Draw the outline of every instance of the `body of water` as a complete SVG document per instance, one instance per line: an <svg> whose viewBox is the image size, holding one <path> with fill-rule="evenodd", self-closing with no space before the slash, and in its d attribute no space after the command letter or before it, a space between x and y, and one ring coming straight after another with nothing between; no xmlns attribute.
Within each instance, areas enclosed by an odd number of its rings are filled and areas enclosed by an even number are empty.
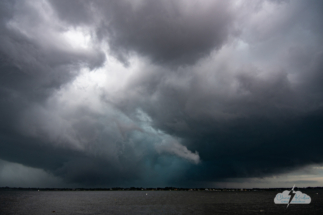
<svg viewBox="0 0 323 215"><path fill-rule="evenodd" d="M132 214L130 215L142 214L242 214L323 214L323 190L308 190L303 191L310 196L312 200L311 204L307 205L290 205L286 210L286 205L278 205L274 204L274 199L278 191L236 192L188 191L38 191L0 191L0 215L31 215L62 214L66 215L91 214Z"/></svg>

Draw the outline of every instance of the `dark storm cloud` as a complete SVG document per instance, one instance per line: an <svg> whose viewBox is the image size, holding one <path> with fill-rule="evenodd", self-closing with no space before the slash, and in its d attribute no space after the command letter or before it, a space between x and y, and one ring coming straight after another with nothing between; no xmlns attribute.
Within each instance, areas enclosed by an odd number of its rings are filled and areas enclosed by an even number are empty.
<svg viewBox="0 0 323 215"><path fill-rule="evenodd" d="M323 116L321 95L315 90L308 91L309 85L315 82L309 82L300 88L293 89L288 82L284 73L278 73L266 81L245 75L239 75L235 77L238 84L236 95L232 96L228 92L218 93L219 88L213 86L206 86L207 81L192 78L186 84L191 86L183 89L161 81L153 95L153 100L145 99L144 109L154 120L155 126L173 135L178 136L186 140L186 144L190 150L199 152L202 162L199 166L193 166L183 178L201 181L215 181L235 177L264 177L294 170L305 165L322 163L321 152L322 148L320 143L323 137L321 133ZM146 96L152 91L150 87ZM226 88L221 85L222 90ZM315 89L321 85L316 85Z"/></svg>
<svg viewBox="0 0 323 215"><path fill-rule="evenodd" d="M18 1L3 1L1 9L4 11L1 21L0 46L0 51L1 85L0 89L1 99L1 109L4 114L1 114L1 118L6 117L11 114L17 114L17 112L10 111L10 109L20 111L16 109L22 109L32 101L38 101L46 99L51 92L72 79L76 74L80 63L93 68L101 65L105 57L99 52L86 53L71 51L66 51L59 48L62 46L59 41L51 40L52 35L48 34L44 41L39 41L40 37L47 31L45 23L41 22L39 13L33 8L26 3ZM46 40L50 43L57 43L55 44L42 44ZM12 120L1 120L8 123L12 122ZM18 17L24 17L23 21Z"/></svg>
<svg viewBox="0 0 323 215"><path fill-rule="evenodd" d="M112 166L106 159L98 158L98 156L85 156L83 153L71 150L54 147L50 145L45 145L36 139L23 137L16 133L16 138L1 138L2 142L6 141L6 144L1 144L1 157L7 161L21 163L27 166L37 168L43 169L65 180L64 181L63 185L76 184L80 186L100 186L108 184L112 185L120 185L125 183L126 179L129 179L130 174L132 180L137 178L139 173L139 169L137 169L134 163L125 170L122 165L116 163ZM31 177L27 173L26 178ZM13 149L9 144L14 145ZM46 182L42 183L46 186ZM2 183L1 185L6 185Z"/></svg>
<svg viewBox="0 0 323 215"><path fill-rule="evenodd" d="M109 41L111 50L118 58L126 63L129 56L133 51L145 56L160 64L169 64L173 65L184 64L193 64L199 59L209 54L211 50L220 48L227 39L230 34L234 32L233 25L233 14L230 7L230 1L212 1L205 4L193 3L182 1L110 1L79 2L74 5L67 1L51 1L61 18L74 24L84 22L86 23L90 18L84 21L88 16L89 11L94 10L92 16L99 15L103 16L97 31L99 38Z"/></svg>
<svg viewBox="0 0 323 215"><path fill-rule="evenodd" d="M273 175L294 170L300 167L312 164L318 164L323 162L321 154L322 126L323 113L322 106L322 70L321 66L322 58L321 33L312 23L314 17L317 24L322 18L319 11L320 2L296 2L291 13L298 13L280 17L279 21L292 26L284 34L280 34L281 28L262 26L257 33L261 36L266 31L266 37L259 37L255 42L249 41L254 50L260 56L254 56L256 62L263 57L265 63L245 65L239 68L233 69L228 66L235 57L231 56L221 62L202 61L196 66L179 68L176 74L159 73L137 83L140 93L144 93L143 109L154 119L154 125L170 134L186 139L186 144L191 151L198 151L202 161L201 165L192 167L183 178L188 179L192 178L199 181L214 181L234 177L260 177ZM280 7L287 7L288 3L281 2ZM276 60L274 55L280 55L284 58ZM247 34L243 34L241 38L250 39ZM218 63L226 64L225 68ZM136 85L130 87L136 90ZM301 17L293 19L296 15ZM215 58L220 55L214 54ZM245 29L251 31L255 29Z"/></svg>
<svg viewBox="0 0 323 215"><path fill-rule="evenodd" d="M199 8L200 5L195 5L186 6L179 3L167 1L150 1L138 6L138 9L133 9L130 4L126 5L120 5L119 1L115 5L116 9L111 18L111 21L108 26L109 38L112 49L119 54L123 55L130 51L138 52L151 58L156 62L160 63L181 64L192 64L215 48L220 48L227 38L232 26L232 15L229 10L229 1L216 1L203 8Z"/></svg>
<svg viewBox="0 0 323 215"><path fill-rule="evenodd" d="M58 0L60 1L50 1L50 2L61 19L66 22L70 23L76 26L80 24L90 24L94 20L91 18L97 14L92 14L96 12L91 9L92 3L88 1L74 1L76 2L70 1L64 1Z"/></svg>
<svg viewBox="0 0 323 215"><path fill-rule="evenodd" d="M0 9L0 97L0 157L2 169L12 168L18 163L28 171L36 171L40 178L46 178L46 172L53 176L50 183L85 186L161 186L165 185L198 186L218 181L229 181L233 178L264 177L288 172L309 165L322 163L323 93L323 67L322 42L323 34L321 9L323 4L319 1L210 1L191 3L184 1L112 1L50 1L20 2L2 1ZM128 66L121 65L115 58Z"/></svg>

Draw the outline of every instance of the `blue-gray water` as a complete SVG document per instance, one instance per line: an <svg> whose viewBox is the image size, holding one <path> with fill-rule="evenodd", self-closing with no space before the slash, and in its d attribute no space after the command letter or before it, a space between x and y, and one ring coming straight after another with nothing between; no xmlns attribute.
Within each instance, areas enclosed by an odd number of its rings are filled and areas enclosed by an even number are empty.
<svg viewBox="0 0 323 215"><path fill-rule="evenodd" d="M22 215L71 214L75 215L80 214L129 214L133 215L138 214L236 214L323 214L323 190L303 191L311 196L312 202L308 205L291 205L286 210L286 205L274 205L274 197L279 192L271 191L245 192L216 192L198 191L194 192L184 191L73 191L42 191L38 192L32 191L0 191L0 215L8 215L12 214L17 215Z"/></svg>

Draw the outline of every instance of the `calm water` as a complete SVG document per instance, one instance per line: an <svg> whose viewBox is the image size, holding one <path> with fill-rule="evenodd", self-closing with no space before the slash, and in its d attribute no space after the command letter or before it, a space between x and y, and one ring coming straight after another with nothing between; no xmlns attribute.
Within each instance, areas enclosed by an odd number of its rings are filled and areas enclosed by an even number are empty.
<svg viewBox="0 0 323 215"><path fill-rule="evenodd" d="M312 190L304 192L312 197L312 203L308 205L290 205L287 210L285 205L275 205L273 201L277 192L273 191L247 192L212 192L202 191L198 192L178 191L76 191L42 191L38 192L30 191L0 191L0 215L20 214L27 215L66 214L152 214L323 214L323 190Z"/></svg>

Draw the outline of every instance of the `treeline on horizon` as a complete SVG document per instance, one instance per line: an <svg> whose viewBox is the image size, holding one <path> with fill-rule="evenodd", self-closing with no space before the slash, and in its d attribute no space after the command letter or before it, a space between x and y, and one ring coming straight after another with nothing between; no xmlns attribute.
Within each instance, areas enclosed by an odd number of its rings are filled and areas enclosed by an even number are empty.
<svg viewBox="0 0 323 215"><path fill-rule="evenodd" d="M121 187L105 188L33 188L27 187L29 188L23 187L0 187L0 190L21 190L42 191L260 191L281 190L289 190L292 188L237 188L185 188L169 187L159 188L161 187L153 188L134 187L126 188ZM295 187L295 190L300 189L323 189L323 187Z"/></svg>

